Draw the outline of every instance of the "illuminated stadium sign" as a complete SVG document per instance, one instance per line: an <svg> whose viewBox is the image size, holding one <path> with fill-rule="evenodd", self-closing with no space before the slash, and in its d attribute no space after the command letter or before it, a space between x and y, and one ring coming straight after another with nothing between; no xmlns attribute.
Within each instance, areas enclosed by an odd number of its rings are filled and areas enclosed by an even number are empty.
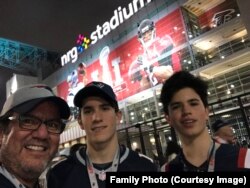
<svg viewBox="0 0 250 188"><path fill-rule="evenodd" d="M96 26L96 30L90 34L90 40L85 37L82 36L82 39L79 34L79 36L77 42L77 47L74 47L61 57L61 65L63 66L68 63L70 62L74 63L76 62L78 58L78 54L83 52L87 48L89 43L94 44L100 39L107 35L113 30L115 29L126 20L130 18L132 16L147 4L151 2L151 0L147 0L144 2L145 0L133 0L132 2L128 4L128 8L122 8L119 6L115 11L114 9L114 14L109 21L104 22L102 26L98 25ZM81 39L80 44L82 41L82 45L81 43L80 46L78 42L80 37Z"/></svg>
<svg viewBox="0 0 250 188"><path fill-rule="evenodd" d="M110 21L106 21L102 26L98 25L97 24L96 31L92 32L90 37L91 41L92 39L91 44L95 44L98 40L103 38L105 36L112 30L116 29L119 25L136 13L138 10L142 8L147 4L151 2L151 0L147 0L147 1L148 2L144 3L144 0L133 0L133 2L129 3L128 7L128 11L126 8L122 8L119 6L115 11L114 9L114 14Z"/></svg>

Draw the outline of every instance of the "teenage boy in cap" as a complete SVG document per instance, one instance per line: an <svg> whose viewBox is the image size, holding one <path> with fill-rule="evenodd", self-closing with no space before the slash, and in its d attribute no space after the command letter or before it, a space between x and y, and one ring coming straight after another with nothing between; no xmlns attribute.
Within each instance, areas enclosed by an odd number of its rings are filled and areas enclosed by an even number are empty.
<svg viewBox="0 0 250 188"><path fill-rule="evenodd" d="M91 82L77 93L74 99L74 105L80 108L78 120L80 127L85 130L87 139L86 144L87 148L82 148L77 151L75 155L71 156L66 160L59 163L52 168L49 173L48 184L48 188L71 188L74 184L74 188L91 187L97 187L101 188L105 187L106 172L127 171L140 171L144 172L149 171L157 171L156 165L149 159L143 155L137 153L118 143L117 126L121 119L122 115L119 109L115 94L112 88L107 84L100 82Z"/></svg>
<svg viewBox="0 0 250 188"><path fill-rule="evenodd" d="M18 90L7 98L2 110L0 118L0 188L39 188L38 178L46 168L58 150L60 134L62 133L65 127L64 120L68 119L70 115L70 109L66 102L62 99L56 96L48 86L44 85L29 85Z"/></svg>
<svg viewBox="0 0 250 188"><path fill-rule="evenodd" d="M226 171L231 171L250 170L250 149L242 148L228 144L219 144L212 140L207 128L207 122L209 118L209 113L207 97L207 83L201 79L185 71L181 71L174 74L164 83L161 93L160 99L163 104L163 110L170 125L174 128L180 139L182 149L175 159L173 160L165 166L165 171L193 171L197 172Z"/></svg>
<svg viewBox="0 0 250 188"><path fill-rule="evenodd" d="M214 133L214 140L219 143L224 144L236 144L236 140L233 129L232 128L229 123L223 120L219 119L218 119L211 126Z"/></svg>

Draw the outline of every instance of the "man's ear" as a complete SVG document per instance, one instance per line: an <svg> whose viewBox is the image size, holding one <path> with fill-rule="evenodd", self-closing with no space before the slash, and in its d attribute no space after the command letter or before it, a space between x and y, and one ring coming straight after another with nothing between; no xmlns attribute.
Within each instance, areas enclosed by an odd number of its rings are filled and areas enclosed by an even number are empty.
<svg viewBox="0 0 250 188"><path fill-rule="evenodd" d="M4 130L0 129L0 148L1 148L3 136L3 131Z"/></svg>

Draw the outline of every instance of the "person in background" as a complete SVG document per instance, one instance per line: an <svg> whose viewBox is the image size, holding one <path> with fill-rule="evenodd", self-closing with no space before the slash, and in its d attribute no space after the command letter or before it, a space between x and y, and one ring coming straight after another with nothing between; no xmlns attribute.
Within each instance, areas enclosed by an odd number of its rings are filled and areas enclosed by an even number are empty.
<svg viewBox="0 0 250 188"><path fill-rule="evenodd" d="M218 119L211 125L214 135L214 140L219 143L224 144L236 144L237 142L236 138L234 134L234 132L231 126L228 122L224 121L225 120Z"/></svg>
<svg viewBox="0 0 250 188"><path fill-rule="evenodd" d="M65 127L65 121L70 117L70 109L66 102L62 99L54 95L51 88L45 85L31 85L21 88L7 98L0 115L0 169L0 188L42 188L39 184L39 177L49 164L57 152L58 150L60 135L63 131Z"/></svg>
<svg viewBox="0 0 250 188"><path fill-rule="evenodd" d="M80 148L85 147L86 147L86 144L78 143L75 144L70 147L69 155L74 155Z"/></svg>
<svg viewBox="0 0 250 188"><path fill-rule="evenodd" d="M154 160L146 155L143 154L140 148L136 148L134 151L138 153L140 155L141 155L146 158L152 162L154 162Z"/></svg>
<svg viewBox="0 0 250 188"><path fill-rule="evenodd" d="M135 150L133 150L139 154L141 154L142 153L140 148L135 148Z"/></svg>
<svg viewBox="0 0 250 188"><path fill-rule="evenodd" d="M172 141L168 141L167 144L167 146L165 154L166 161L164 165L161 167L161 171L164 171L166 165L176 157L179 153L181 149L177 142Z"/></svg>
<svg viewBox="0 0 250 188"><path fill-rule="evenodd" d="M139 171L143 172L150 171L157 171L157 167L153 162L143 155L129 149L123 145L120 145L118 141L117 126L120 122L122 117L121 111L119 109L115 94L112 88L108 85L102 82L91 82L77 93L74 99L74 105L80 108L80 113L78 119L79 126L86 132L86 147L77 151L75 155L71 156L66 160L54 166L50 171L48 175L48 188L71 188L74 184L74 188L91 187L97 187L101 188L105 187L106 172L126 171L130 172L135 171Z"/></svg>
<svg viewBox="0 0 250 188"><path fill-rule="evenodd" d="M160 97L161 102L163 103L163 108L166 118L169 123L169 125L173 127L181 141L181 150L177 157L168 163L163 171L189 171L202 172L225 171L233 171L250 170L250 163L249 159L250 153L250 149L246 148L240 148L240 147L228 144L219 144L212 139L207 128L207 122L209 118L208 98L207 93L208 86L206 82L186 71L180 71L173 74L163 85Z"/></svg>
<svg viewBox="0 0 250 188"><path fill-rule="evenodd" d="M169 162L175 158L179 153L181 149L177 142L171 141L170 140L167 144L167 146L165 156L167 160L167 162Z"/></svg>

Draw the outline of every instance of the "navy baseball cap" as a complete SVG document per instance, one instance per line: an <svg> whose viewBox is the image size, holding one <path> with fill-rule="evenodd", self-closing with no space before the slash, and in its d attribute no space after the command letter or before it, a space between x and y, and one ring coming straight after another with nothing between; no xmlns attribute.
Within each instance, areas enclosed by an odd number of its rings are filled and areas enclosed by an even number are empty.
<svg viewBox="0 0 250 188"><path fill-rule="evenodd" d="M213 126L211 126L214 132L218 131L221 127L228 126L229 126L229 123L223 120L219 119L215 121L212 125Z"/></svg>
<svg viewBox="0 0 250 188"><path fill-rule="evenodd" d="M77 107L81 108L82 106L82 101L88 97L94 96L98 96L103 98L107 101L117 110L119 109L118 107L118 103L116 97L116 96L111 86L105 83L97 81L93 81L88 84L82 89L78 91L74 98L74 105Z"/></svg>

